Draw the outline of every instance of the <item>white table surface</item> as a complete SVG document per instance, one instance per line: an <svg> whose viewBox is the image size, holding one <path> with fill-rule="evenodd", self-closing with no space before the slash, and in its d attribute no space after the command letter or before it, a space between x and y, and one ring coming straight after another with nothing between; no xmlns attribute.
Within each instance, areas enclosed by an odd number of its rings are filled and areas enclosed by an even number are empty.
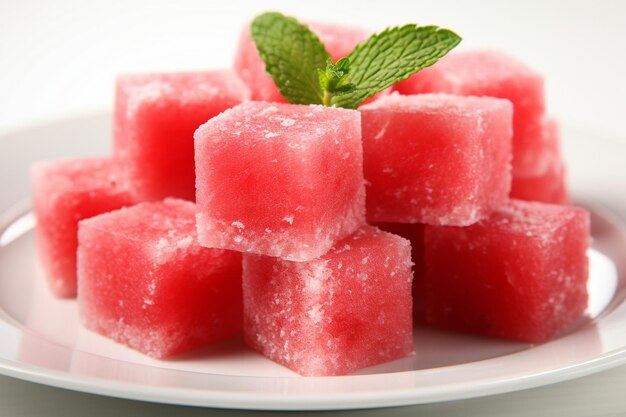
<svg viewBox="0 0 626 417"><path fill-rule="evenodd" d="M228 67L231 62L239 27L259 11L276 10L312 20L327 20L381 29L388 25L412 22L436 24L454 29L464 37L463 48L488 47L506 49L545 75L550 114L626 141L626 103L626 62L624 20L626 16L626 1L488 1L456 2L448 0L414 1L340 1L320 0L308 2L230 0L221 4L209 1L141 1L113 0L98 2L82 2L66 0L0 0L0 137L25 128L110 108L114 75L124 72ZM605 372L550 386L507 394L463 401L390 409L388 415L575 416L616 416L626 414L626 365ZM249 416L249 412L177 407L102 397L49 387L0 376L0 416L82 416L203 415ZM11 152L11 143L0 141L0 152ZM347 411L330 413L335 416L356 414ZM379 415L381 411L368 411L358 415Z"/></svg>

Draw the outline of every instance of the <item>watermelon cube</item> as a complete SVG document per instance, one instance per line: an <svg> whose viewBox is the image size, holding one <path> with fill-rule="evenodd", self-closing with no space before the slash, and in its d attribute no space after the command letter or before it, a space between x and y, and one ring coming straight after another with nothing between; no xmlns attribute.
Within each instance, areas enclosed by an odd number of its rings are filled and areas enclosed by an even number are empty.
<svg viewBox="0 0 626 417"><path fill-rule="evenodd" d="M413 309L413 318L414 322L423 322L425 315L425 302L424 298L425 288L425 279L424 246L423 238L425 225L421 224L385 223L379 223L374 225L382 230L402 237L410 241L411 245L411 257L413 264L413 283L412 287Z"/></svg>
<svg viewBox="0 0 626 417"><path fill-rule="evenodd" d="M529 142L523 152L516 157L514 148L514 159L517 158L517 167L514 166L512 173L513 178L532 177L540 176L546 173L554 167L555 163L561 161L560 142L560 135L558 125L555 119L547 118L543 118L540 123L529 127L527 131L527 137L533 137L532 142ZM520 167L533 167L528 169L523 169Z"/></svg>
<svg viewBox="0 0 626 417"><path fill-rule="evenodd" d="M541 175L528 177L513 177L510 197L516 199L556 204L569 204L570 200L566 182L566 170L563 162L559 159L554 161L552 165L547 172Z"/></svg>
<svg viewBox="0 0 626 417"><path fill-rule="evenodd" d="M476 51L453 52L442 59L435 65L415 74L408 79L396 85L396 90L402 94L441 93L476 96L492 96L510 100L514 105L513 124L514 129L513 152L513 171L533 175L541 174L541 163L535 164L531 156L526 156L541 138L533 133L541 122L545 108L543 77L515 59L501 52L480 50Z"/></svg>
<svg viewBox="0 0 626 417"><path fill-rule="evenodd" d="M239 333L242 327L241 255L235 252L199 247L197 240L194 203L177 199L166 199L160 202L142 203L135 206L94 217L80 223L78 256L79 308L82 321L87 328L156 358L167 357Z"/></svg>
<svg viewBox="0 0 626 417"><path fill-rule="evenodd" d="M134 189L136 201L158 200L170 196L193 200L195 196L195 183L193 133L198 126L223 111L249 98L249 90L231 70L202 72L145 74L124 75L118 78L116 89L114 143L116 156L123 160Z"/></svg>
<svg viewBox="0 0 626 417"><path fill-rule="evenodd" d="M39 162L32 167L34 210L37 220L37 248L40 262L52 292L59 297L75 297L77 292L76 269L77 233L79 220L87 218L132 204L132 197L127 181L120 175L121 165L109 157L97 157L53 162Z"/></svg>
<svg viewBox="0 0 626 417"><path fill-rule="evenodd" d="M361 107L365 178L367 186L367 217L369 222L392 222L463 226L473 224L507 201L511 182L510 164L511 156L511 104L506 100L487 97L470 97L436 94L404 96L398 94L381 98L370 104Z"/></svg>
<svg viewBox="0 0 626 417"><path fill-rule="evenodd" d="M525 342L543 342L561 333L583 316L587 305L588 259L586 253L589 242L589 213L582 208L512 200L486 219L466 228L429 226L425 227L426 297L427 322L435 326L447 329L518 340Z"/></svg>
<svg viewBox="0 0 626 417"><path fill-rule="evenodd" d="M195 132L199 240L201 245L279 257L295 261L307 261L322 255L331 248L335 241L349 235L365 222L365 203L360 122L360 115L357 111L319 106L309 106L262 102L246 102L210 120Z"/></svg>
<svg viewBox="0 0 626 417"><path fill-rule="evenodd" d="M271 77L266 73L265 64L259 56L257 48L250 34L250 28L247 24L242 30L236 55L234 65L235 70L251 90L253 100L257 100L286 103ZM339 25L318 23L307 23L310 29L317 35L324 45L327 51L335 61L346 56L356 45L369 37L370 33L362 29Z"/></svg>
<svg viewBox="0 0 626 417"><path fill-rule="evenodd" d="M554 120L548 119L540 125L536 134L540 136L541 140L536 142L536 146L529 149L525 156L533 159L534 163L541 168L538 174L528 175L513 171L511 194L511 198L557 204L567 204L569 200L566 182L566 172L563 160L560 154L558 126Z"/></svg>
<svg viewBox="0 0 626 417"><path fill-rule="evenodd" d="M244 339L249 346L276 362L306 376L341 375L350 373L365 367L401 358L413 352L411 310L411 275L410 243L401 237L384 232L374 227L364 226L352 235L339 242L327 253L321 257L307 262L294 262L258 255L244 254Z"/></svg>

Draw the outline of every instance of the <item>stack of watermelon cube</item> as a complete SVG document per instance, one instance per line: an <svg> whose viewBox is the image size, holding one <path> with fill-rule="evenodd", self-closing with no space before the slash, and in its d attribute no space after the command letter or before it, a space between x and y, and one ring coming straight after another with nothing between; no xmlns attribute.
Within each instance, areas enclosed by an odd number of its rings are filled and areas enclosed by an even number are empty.
<svg viewBox="0 0 626 417"><path fill-rule="evenodd" d="M286 103L265 71L247 29L243 30L233 71L129 75L118 78L115 111L114 153L111 157L41 165L33 171L40 255L54 292L60 296L78 295L81 318L88 328L159 359L239 334L251 348L302 375L341 375L413 354L413 321L452 330L533 342L545 341L563 332L584 314L587 298L589 216L583 209L561 204L568 201L556 123L545 115L542 78L506 55L490 52L456 53L396 86L397 93L379 95L356 110ZM313 23L312 28L337 60L369 35L360 29Z"/></svg>
<svg viewBox="0 0 626 417"><path fill-rule="evenodd" d="M402 94L445 93L472 96L488 96L508 99L514 106L513 122L514 132L513 138L512 183L511 197L520 199L560 204L569 202L565 184L565 171L563 162L559 152L559 140L558 129L555 121L546 116L543 78L533 70L502 52L484 50L474 51L452 52L435 65L411 76L408 80L398 83L396 90Z"/></svg>
<svg viewBox="0 0 626 417"><path fill-rule="evenodd" d="M197 224L200 243L206 246L239 251L243 254L244 338L250 346L272 359L304 375L335 375L349 373L364 367L403 357L412 352L411 248L409 241L365 224L365 202L360 113L354 110L253 101L239 105L210 120L196 131Z"/></svg>
<svg viewBox="0 0 626 417"><path fill-rule="evenodd" d="M198 72L135 74L122 76L117 79L113 155L101 158L89 158L37 164L33 169L38 248L43 269L54 294L61 297L78 297L82 320L87 327L154 357L170 356L242 332L241 256L235 252L199 247L195 224L195 177L193 133L200 124L223 111L248 99L251 93L232 70Z"/></svg>
<svg viewBox="0 0 626 417"><path fill-rule="evenodd" d="M558 126L554 120L546 116L542 77L506 54L488 51L452 52L437 64L394 86L401 96L384 98L362 107L368 220L385 223L384 227L412 236L414 264L423 266L416 270L414 294L415 318L440 327L531 342L545 341L561 332L581 317L586 307L587 256L589 217L583 209L561 205L569 202L565 178L565 169L560 153ZM502 109L499 118L476 106L472 115L468 111L460 118L462 103L495 102L506 101L509 106L509 149L510 167L506 172L497 167L499 153L483 143L473 152L469 146L458 154L458 146L486 137L499 147L506 141L506 124L494 129L494 121L506 118ZM435 209L450 202L450 195L460 195L455 209L446 208L440 212ZM569 255L565 256L538 255L542 250ZM475 165L470 164L472 155L477 155Z"/></svg>

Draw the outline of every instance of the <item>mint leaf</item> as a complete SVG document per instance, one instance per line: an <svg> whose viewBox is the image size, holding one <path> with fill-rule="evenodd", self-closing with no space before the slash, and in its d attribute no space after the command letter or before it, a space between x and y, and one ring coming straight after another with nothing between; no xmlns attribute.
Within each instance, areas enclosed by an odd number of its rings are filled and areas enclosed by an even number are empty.
<svg viewBox="0 0 626 417"><path fill-rule="evenodd" d="M324 46L314 33L295 19L276 12L268 12L257 17L252 21L251 35L257 47L260 56L266 65L266 71L270 74L281 93L289 102L296 104L324 104L324 92L321 87L317 69L325 68L327 61L330 57Z"/></svg>
<svg viewBox="0 0 626 417"><path fill-rule="evenodd" d="M349 74L350 63L348 58L343 58L335 64L330 57L328 58L325 70L317 69L319 82L321 87L324 92L323 103L326 106L331 106L332 97L335 95L341 95L349 93L355 90L355 85L347 82L348 72Z"/></svg>
<svg viewBox="0 0 626 417"><path fill-rule="evenodd" d="M461 38L452 31L434 26L417 26L412 24L388 29L372 36L353 50L348 56L334 63L318 37L309 29L295 19L276 12L268 12L253 19L251 34L268 72L284 97L290 102L296 104L320 104L348 108L354 108L380 91L435 63L460 42Z"/></svg>
<svg viewBox="0 0 626 417"><path fill-rule="evenodd" d="M338 107L355 108L368 98L396 83L407 78L416 72L435 63L457 45L462 39L452 31L434 26L418 26L410 24L399 27L389 28L378 34L372 35L369 39L356 47L347 57L350 63L350 69L344 82L356 86L352 92L332 97L331 103Z"/></svg>

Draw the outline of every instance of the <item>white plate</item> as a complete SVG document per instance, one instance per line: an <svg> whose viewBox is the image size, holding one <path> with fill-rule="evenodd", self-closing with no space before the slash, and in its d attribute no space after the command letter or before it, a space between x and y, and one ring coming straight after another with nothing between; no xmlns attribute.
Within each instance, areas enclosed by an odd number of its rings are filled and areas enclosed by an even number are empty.
<svg viewBox="0 0 626 417"><path fill-rule="evenodd" d="M300 377L250 351L238 340L227 341L168 361L154 360L83 329L78 323L75 300L55 300L48 291L35 262L32 216L28 212L28 202L6 210L0 221L0 373L55 386L112 396L167 403L249 409L334 409L376 407L415 404L481 396L543 385L599 371L626 362L626 238L616 219L594 207L593 227L594 249L591 253L590 318L562 337L538 346L443 332L422 328L415 330L416 356L366 369L352 376L316 378ZM29 193L27 165L34 160L105 151L108 146L109 117L100 115L42 127L0 139L3 149L11 148L0 155L1 209ZM619 213L626 214L626 203L620 195L626 171L621 165L620 154L624 154L626 145L594 136L592 140L584 131L568 129L565 133L567 154L576 195L596 204L608 205Z"/></svg>

